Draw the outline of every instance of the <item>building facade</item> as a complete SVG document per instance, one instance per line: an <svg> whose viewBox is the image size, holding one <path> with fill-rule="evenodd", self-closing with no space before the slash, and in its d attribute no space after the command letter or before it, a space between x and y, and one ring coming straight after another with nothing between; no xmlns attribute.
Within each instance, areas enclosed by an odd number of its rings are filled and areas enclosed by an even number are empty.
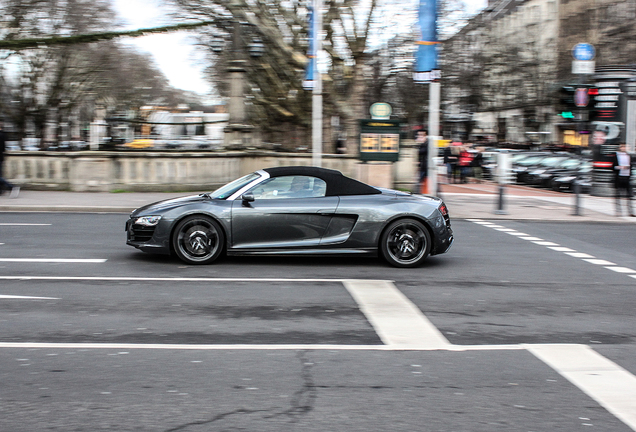
<svg viewBox="0 0 636 432"><path fill-rule="evenodd" d="M442 113L446 137L453 139L480 139L510 143L559 144L588 145L589 124L562 117L559 95L563 86L595 82L594 74L572 74L572 48L579 43L590 43L596 48L596 69L611 65L627 65L636 63L636 27L633 23L636 16L636 0L492 0L487 8L473 18L460 32L443 42L441 60L443 77Z"/></svg>

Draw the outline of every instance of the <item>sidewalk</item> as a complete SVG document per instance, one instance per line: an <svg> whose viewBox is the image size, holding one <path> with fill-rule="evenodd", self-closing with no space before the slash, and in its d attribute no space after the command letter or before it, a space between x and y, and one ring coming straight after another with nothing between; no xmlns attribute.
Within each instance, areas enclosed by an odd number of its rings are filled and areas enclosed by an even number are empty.
<svg viewBox="0 0 636 432"><path fill-rule="evenodd" d="M499 212L499 186L492 183L468 184L445 184L441 183L439 196L446 202L452 219L494 219L605 222L636 223L636 218L614 216L614 199L581 194L579 206L579 216L574 216L576 195L514 185L505 186L503 212ZM10 199L7 194L0 196L0 212L20 212L27 211L50 212L105 212L128 213L140 206L165 199L196 194L196 192L168 193L156 192L140 193L93 193L23 190L17 199Z"/></svg>

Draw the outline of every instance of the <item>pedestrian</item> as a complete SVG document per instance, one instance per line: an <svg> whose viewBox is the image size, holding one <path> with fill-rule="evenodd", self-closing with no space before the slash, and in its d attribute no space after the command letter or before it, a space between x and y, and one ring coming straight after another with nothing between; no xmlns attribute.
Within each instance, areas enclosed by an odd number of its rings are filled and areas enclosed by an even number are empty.
<svg viewBox="0 0 636 432"><path fill-rule="evenodd" d="M453 183L453 179L455 168L457 164L458 155L453 152L454 148L450 143L444 150L443 157L443 161L447 169L447 180L448 184Z"/></svg>
<svg viewBox="0 0 636 432"><path fill-rule="evenodd" d="M472 155L469 150L469 144L462 147L459 157L458 164L460 172L460 183L467 183L467 178L470 174L472 159Z"/></svg>
<svg viewBox="0 0 636 432"><path fill-rule="evenodd" d="M632 168L632 157L626 150L626 144L622 142L619 144L618 151L613 154L613 159L612 164L614 172L615 199L616 211L616 216L622 216L621 203L621 197L625 196L627 203L627 209L630 217L636 217L634 213L632 202L631 172Z"/></svg>
<svg viewBox="0 0 636 432"><path fill-rule="evenodd" d="M0 122L0 195L5 190L10 190L10 198L17 198L21 189L4 179L2 170L4 161L4 157L6 149L6 139L4 131L2 122Z"/></svg>
<svg viewBox="0 0 636 432"><path fill-rule="evenodd" d="M479 146L475 149L476 151L471 162L472 169L473 173L473 177L475 178L475 182L480 183L483 177L483 155L484 147Z"/></svg>
<svg viewBox="0 0 636 432"><path fill-rule="evenodd" d="M427 193L427 187L426 183L428 175L428 145L427 130L419 130L416 134L416 140L415 140L418 145L419 178L420 192Z"/></svg>

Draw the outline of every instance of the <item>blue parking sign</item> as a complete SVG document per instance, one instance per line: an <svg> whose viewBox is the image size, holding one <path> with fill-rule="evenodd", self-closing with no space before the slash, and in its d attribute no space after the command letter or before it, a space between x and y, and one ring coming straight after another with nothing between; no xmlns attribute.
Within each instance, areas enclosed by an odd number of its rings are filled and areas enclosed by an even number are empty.
<svg viewBox="0 0 636 432"><path fill-rule="evenodd" d="M586 43L579 43L574 46L572 50L572 54L575 60L586 61L593 60L595 56L595 49L592 44Z"/></svg>

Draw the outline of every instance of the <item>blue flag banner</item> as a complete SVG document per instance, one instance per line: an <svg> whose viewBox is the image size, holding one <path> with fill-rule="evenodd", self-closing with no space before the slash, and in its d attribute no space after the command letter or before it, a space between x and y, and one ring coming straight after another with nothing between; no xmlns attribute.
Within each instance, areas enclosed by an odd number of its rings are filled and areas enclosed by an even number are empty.
<svg viewBox="0 0 636 432"><path fill-rule="evenodd" d="M438 42L437 37L437 0L420 0L418 14L419 18L420 38L417 42L418 47L414 71L414 80L418 82L428 82L437 80L442 76L438 68L437 59Z"/></svg>
<svg viewBox="0 0 636 432"><path fill-rule="evenodd" d="M310 91L314 86L314 73L316 66L316 43L315 39L316 33L314 12L314 8L310 5L309 9L308 20L308 28L309 46L307 56L309 60L306 67L305 78L303 82L303 88Z"/></svg>

